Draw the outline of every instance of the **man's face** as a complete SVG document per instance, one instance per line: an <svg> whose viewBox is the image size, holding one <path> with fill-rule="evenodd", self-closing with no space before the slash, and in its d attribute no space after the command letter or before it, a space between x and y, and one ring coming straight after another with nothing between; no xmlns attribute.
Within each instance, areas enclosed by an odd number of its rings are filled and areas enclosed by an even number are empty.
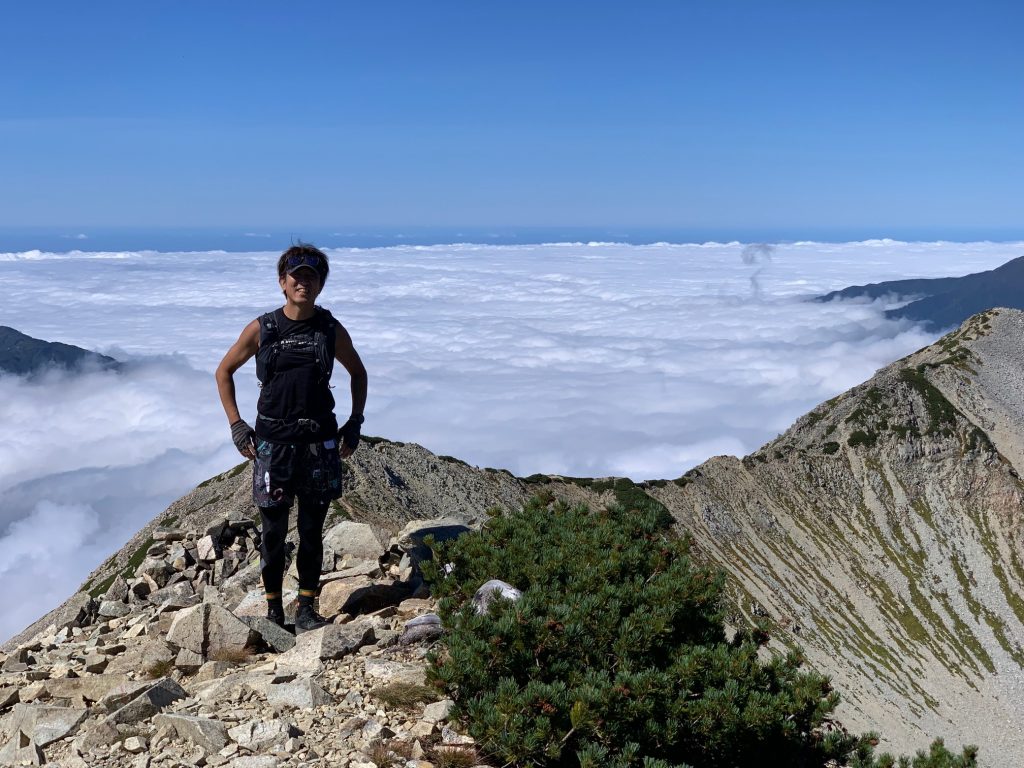
<svg viewBox="0 0 1024 768"><path fill-rule="evenodd" d="M297 304L312 303L318 296L322 288L318 271L309 267L301 267L291 273L287 273L280 278L280 285L287 299L293 303Z"/></svg>

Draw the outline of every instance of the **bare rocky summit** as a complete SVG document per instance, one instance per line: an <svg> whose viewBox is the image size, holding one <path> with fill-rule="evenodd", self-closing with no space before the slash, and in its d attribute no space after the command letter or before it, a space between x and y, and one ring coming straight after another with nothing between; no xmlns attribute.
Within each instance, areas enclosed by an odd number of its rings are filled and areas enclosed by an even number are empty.
<svg viewBox="0 0 1024 768"><path fill-rule="evenodd" d="M910 753L943 736L948 746L979 743L983 766L1016 766L1024 762L1024 485L1024 311L997 309L976 315L938 342L879 371L871 380L815 408L779 437L746 458L715 457L680 478L636 483L620 478L514 477L504 470L480 469L411 445L370 438L346 464L346 497L331 508L321 584L320 611L336 618L332 627L296 638L260 619L264 608L258 582L257 527L247 462L212 479L179 500L94 571L76 595L4 645L0 654L0 757L61 765L160 766L168 765L315 766L425 765L445 748L471 750L471 743L441 716L447 704L420 700L406 709L378 689L389 681L407 694L423 681L423 655L440 630L418 568L425 530L447 537L482 523L489 507L515 508L538 490L595 506L650 497L664 504L694 541L696 553L726 569L736 622L759 621L769 627L773 648L803 647L810 665L831 676L844 701L838 713L848 729L881 731L886 748ZM284 586L296 587L293 569Z"/></svg>

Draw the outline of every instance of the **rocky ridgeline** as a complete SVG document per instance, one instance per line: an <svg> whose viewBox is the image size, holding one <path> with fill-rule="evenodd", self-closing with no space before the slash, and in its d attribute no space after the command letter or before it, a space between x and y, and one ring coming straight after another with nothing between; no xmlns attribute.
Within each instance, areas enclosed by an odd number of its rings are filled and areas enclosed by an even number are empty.
<svg viewBox="0 0 1024 768"><path fill-rule="evenodd" d="M157 528L152 543L132 577L115 576L101 595L78 594L67 604L62 623L53 623L0 659L0 765L106 766L112 768L330 766L368 768L400 765L415 768L478 762L472 741L445 723L451 703L425 685L426 651L443 630L417 566L429 553L422 540L428 533L445 540L469 529L455 520L429 520L410 523L384 548L369 525L344 520L326 531L319 610L334 623L299 636L268 621L259 576L259 528L251 522L223 519L203 531ZM293 562L286 577L285 614L294 615L296 575Z"/></svg>
<svg viewBox="0 0 1024 768"><path fill-rule="evenodd" d="M816 407L780 436L746 458L714 457L679 478L636 483L624 478L515 477L505 470L475 467L416 445L369 437L345 463L345 496L330 509L320 611L345 617L353 628L372 622L375 639L362 645L366 654L412 654L422 643L398 643L412 615L404 606L430 611L417 576L415 543L399 534L385 552L380 544L416 520L439 520L439 528L476 527L491 507L516 508L537 492L593 507L653 498L669 509L679 530L692 536L696 555L721 567L728 575L734 623L766 623L776 649L800 645L812 667L830 676L844 700L836 714L850 731L880 730L884 748L909 753L942 736L948 744L983 743L985 765L1018 768L1024 748L1024 533L1024 312L1000 308L975 316L934 344L888 366L866 382ZM258 635L263 602L259 587L250 463L244 463L201 484L157 516L93 571L78 593L0 647L0 657L11 669L0 674L0 708L31 700L39 682L54 702L63 698L55 681L73 656L78 677L115 674L117 657L141 680L152 661L138 650L159 639L182 667L170 673L194 700L201 671L185 672L200 654L209 664L210 638L182 646L168 637L175 614L209 604L174 636L219 628L222 607ZM326 676L349 669L368 710L334 704L340 718L365 716L378 700L366 697L365 658L357 651L339 659L320 659ZM320 755L276 759L316 761L335 750L334 766L365 747L351 742L354 732L332 748L295 717L304 746ZM203 702L221 721L241 703ZM4 744L21 739L8 714L0 727ZM245 663L255 667L297 652L289 649ZM313 675L322 689L344 702L347 689L334 690ZM84 671L86 655L96 666L111 658L102 673ZM99 711L77 726L79 736L95 725ZM358 528L335 526L344 517L368 525ZM291 599L297 586L293 569L285 582ZM68 745L42 746L49 758ZM15 673L27 653L37 661ZM94 708L103 696L84 696ZM103 648L126 646L111 657Z"/></svg>

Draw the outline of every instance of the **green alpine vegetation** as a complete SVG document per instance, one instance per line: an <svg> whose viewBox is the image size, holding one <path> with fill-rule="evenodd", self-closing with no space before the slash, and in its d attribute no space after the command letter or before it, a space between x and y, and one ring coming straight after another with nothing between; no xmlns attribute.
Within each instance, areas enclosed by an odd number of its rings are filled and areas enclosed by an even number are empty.
<svg viewBox="0 0 1024 768"><path fill-rule="evenodd" d="M976 748L968 747L953 755L939 740L913 758L875 755L876 735L848 735L832 717L840 697L825 677L804 668L801 653L765 654L766 633L760 629L726 630L723 574L692 559L689 542L675 534L666 508L637 493L601 511L568 504L543 493L515 512L494 511L482 530L432 547L435 560L423 564L447 630L442 645L430 655L429 679L456 701L453 716L463 719L481 749L499 765L547 768L772 768L846 766L853 768L968 768L976 765ZM483 582L500 577L523 592L520 600L493 599L486 613L477 614L471 599Z"/></svg>

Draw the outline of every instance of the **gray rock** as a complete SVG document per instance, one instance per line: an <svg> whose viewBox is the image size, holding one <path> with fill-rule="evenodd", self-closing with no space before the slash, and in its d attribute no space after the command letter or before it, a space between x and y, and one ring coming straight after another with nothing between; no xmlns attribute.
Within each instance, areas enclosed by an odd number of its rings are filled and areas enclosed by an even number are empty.
<svg viewBox="0 0 1024 768"><path fill-rule="evenodd" d="M185 532L180 530L164 527L159 527L154 530L152 536L155 541L172 542L185 540Z"/></svg>
<svg viewBox="0 0 1024 768"><path fill-rule="evenodd" d="M340 613L356 615L374 612L388 606L395 606L410 596L406 586L397 582L361 580L351 580L333 581L323 587L320 597L320 609L325 616Z"/></svg>
<svg viewBox="0 0 1024 768"><path fill-rule="evenodd" d="M217 558L217 549L214 540L212 536L207 535L197 541L197 560L201 562L214 562Z"/></svg>
<svg viewBox="0 0 1024 768"><path fill-rule="evenodd" d="M166 586L170 578L174 573L173 569L162 559L147 557L139 566L135 571L135 575L141 577L148 577L157 589Z"/></svg>
<svg viewBox="0 0 1024 768"><path fill-rule="evenodd" d="M296 636L262 616L240 616L239 618L261 637L267 646L276 652L282 653L291 649L296 644Z"/></svg>
<svg viewBox="0 0 1024 768"><path fill-rule="evenodd" d="M125 682L112 686L99 700L99 706L101 710L111 713L119 709L140 695L154 684L152 680L128 680L122 675L118 675Z"/></svg>
<svg viewBox="0 0 1024 768"><path fill-rule="evenodd" d="M316 673L323 669L322 661L338 659L355 652L361 647L374 643L374 629L369 623L358 622L344 625L332 624L317 630L299 635L295 645L291 650L280 655L277 660L277 669Z"/></svg>
<svg viewBox="0 0 1024 768"><path fill-rule="evenodd" d="M280 764L276 757L269 755L248 755L235 758L228 764L228 768L278 768Z"/></svg>
<svg viewBox="0 0 1024 768"><path fill-rule="evenodd" d="M464 522L456 518L437 518L429 520L417 520L411 521L392 539L392 543L396 545L404 552L410 553L414 562L430 559L432 551L422 542L427 535L432 536L437 543L457 538L470 530Z"/></svg>
<svg viewBox="0 0 1024 768"><path fill-rule="evenodd" d="M338 557L347 555L355 559L375 561L382 555L384 549L371 528L368 524L349 521L341 521L326 532L324 536L324 542Z"/></svg>
<svg viewBox="0 0 1024 768"><path fill-rule="evenodd" d="M241 652L259 636L244 622L220 605L204 603L193 608L180 611L173 621L168 632L168 641L180 647L208 657L223 653Z"/></svg>
<svg viewBox="0 0 1024 768"><path fill-rule="evenodd" d="M22 731L38 746L43 747L66 736L72 735L89 714L86 709L41 705L17 704L6 721L5 729L7 733L12 734Z"/></svg>
<svg viewBox="0 0 1024 768"><path fill-rule="evenodd" d="M333 570L323 573L320 580L322 585L335 580L364 576L374 578L381 576L381 567L375 559L374 561L358 561L341 570Z"/></svg>
<svg viewBox="0 0 1024 768"><path fill-rule="evenodd" d="M207 753L218 752L228 744L227 726L221 721L209 718L171 713L163 713L153 717L153 725L157 728L165 727L179 738L187 740L200 747Z"/></svg>
<svg viewBox="0 0 1024 768"><path fill-rule="evenodd" d="M130 642L131 646L111 661L105 670L110 673L148 672L154 668L167 665L175 659L177 652L167 641L159 637L138 638Z"/></svg>
<svg viewBox="0 0 1024 768"><path fill-rule="evenodd" d="M99 653L93 653L86 656L84 662L84 666L86 671L93 674L103 673L109 663L109 657Z"/></svg>
<svg viewBox="0 0 1024 768"><path fill-rule="evenodd" d="M371 657L364 660L364 673L366 677L379 679L385 682L404 682L420 684L425 684L425 666L416 664Z"/></svg>
<svg viewBox="0 0 1024 768"><path fill-rule="evenodd" d="M0 765L32 765L41 766L46 762L41 748L30 736L19 730L14 735L0 750Z"/></svg>
<svg viewBox="0 0 1024 768"><path fill-rule="evenodd" d="M454 704L453 700L449 699L445 699L440 701L429 704L425 707L421 718L426 721L436 723L447 719Z"/></svg>
<svg viewBox="0 0 1024 768"><path fill-rule="evenodd" d="M440 617L433 613L427 613L407 621L398 642L402 644L409 644L434 640L443 634L443 629Z"/></svg>
<svg viewBox="0 0 1024 768"><path fill-rule="evenodd" d="M131 608L124 602L113 600L104 600L99 607L98 614L103 617L108 618L116 618L125 616L131 613Z"/></svg>
<svg viewBox="0 0 1024 768"><path fill-rule="evenodd" d="M179 603L195 596L195 590L189 581L180 581L152 592L147 596L147 600L154 605L160 605L166 602L175 603Z"/></svg>
<svg viewBox="0 0 1024 768"><path fill-rule="evenodd" d="M104 601L116 601L123 602L127 600L129 590L127 581L118 573L104 595Z"/></svg>
<svg viewBox="0 0 1024 768"><path fill-rule="evenodd" d="M240 746L252 751L264 751L271 747L282 745L289 737L300 735L298 731L290 724L277 719L272 721L252 721L238 725L228 730L228 736Z"/></svg>
<svg viewBox="0 0 1024 768"><path fill-rule="evenodd" d="M476 613L481 614L486 613L490 605L497 599L503 598L514 602L520 599L522 595L521 591L506 582L497 579L493 579L486 582L478 588L472 599Z"/></svg>
<svg viewBox="0 0 1024 768"><path fill-rule="evenodd" d="M107 719L114 724L122 724L135 723L147 718L151 717L177 701L188 697L187 693L175 680L164 678L152 685L135 698L111 714Z"/></svg>
<svg viewBox="0 0 1024 768"><path fill-rule="evenodd" d="M47 690L52 698L66 700L76 707L87 707L91 706L116 690L123 688L129 681L125 675L106 673L105 674L76 677L55 678L46 681Z"/></svg>
<svg viewBox="0 0 1024 768"><path fill-rule="evenodd" d="M6 710L19 702L19 689L17 685L0 687L0 712Z"/></svg>
<svg viewBox="0 0 1024 768"><path fill-rule="evenodd" d="M179 669L186 674L196 674L204 664L204 660L202 656L186 648L181 648L178 653L175 659L175 667Z"/></svg>
<svg viewBox="0 0 1024 768"><path fill-rule="evenodd" d="M267 689L267 699L269 704L276 706L282 706L303 709L308 709L333 703L333 699L324 689L311 679L303 678L292 682L270 685Z"/></svg>
<svg viewBox="0 0 1024 768"><path fill-rule="evenodd" d="M125 750L132 754L138 754L146 750L147 746L145 739L135 736L124 739L123 746Z"/></svg>
<svg viewBox="0 0 1024 768"><path fill-rule="evenodd" d="M221 677L226 674L232 669L232 665L224 661L206 661L196 674L194 680L195 683L207 682Z"/></svg>

